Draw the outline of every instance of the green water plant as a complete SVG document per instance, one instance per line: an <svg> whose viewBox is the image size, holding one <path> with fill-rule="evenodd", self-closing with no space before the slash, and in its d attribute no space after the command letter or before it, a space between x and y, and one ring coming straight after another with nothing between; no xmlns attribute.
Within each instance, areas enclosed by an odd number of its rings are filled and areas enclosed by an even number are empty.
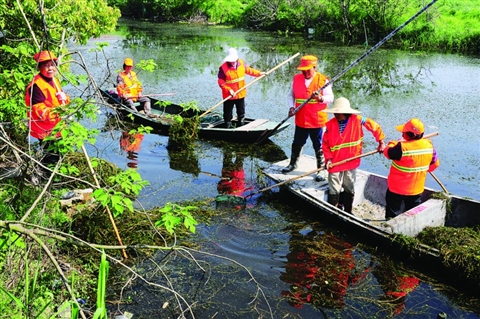
<svg viewBox="0 0 480 319"><path fill-rule="evenodd" d="M149 185L148 181L143 180L138 172L134 169L126 169L128 170L118 173L117 175L111 176L108 179L109 184L114 186L111 188L102 188L96 189L93 193L94 198L100 202L104 207L109 206L115 218L124 212L125 208L132 212L134 209L132 199L129 197L136 197L145 186Z"/></svg>
<svg viewBox="0 0 480 319"><path fill-rule="evenodd" d="M195 206L186 206L184 207L174 203L168 202L163 208L158 211L161 213L161 217L155 224L156 227L163 227L171 234L173 234L175 229L178 225L183 224L190 232L195 233L198 222L195 220L190 212L190 211L198 208Z"/></svg>
<svg viewBox="0 0 480 319"><path fill-rule="evenodd" d="M98 280L96 310L94 314L93 319L107 319L106 298L106 286L109 270L109 262L107 261L105 252L103 251L102 253L99 271Z"/></svg>

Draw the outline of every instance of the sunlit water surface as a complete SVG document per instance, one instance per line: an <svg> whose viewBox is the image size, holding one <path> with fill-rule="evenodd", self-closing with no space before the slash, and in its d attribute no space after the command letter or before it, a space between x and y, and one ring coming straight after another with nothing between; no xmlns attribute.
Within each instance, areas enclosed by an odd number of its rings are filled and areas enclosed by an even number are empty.
<svg viewBox="0 0 480 319"><path fill-rule="evenodd" d="M193 312L197 318L251 318L270 317L269 310L277 318L435 318L443 311L450 318L478 318L478 304L472 296L464 295L414 266L404 265L372 249L369 243L324 220L321 214L282 195L265 193L249 198L246 210L220 209L209 225L198 225L194 240L201 251L219 255L231 260L195 254L207 271L205 275L194 265L177 255L174 270L169 274L173 285L190 303L197 302ZM348 97L352 105L379 123L385 131L388 140L401 137L394 127L418 116L425 124L427 133L440 132L433 140L442 164L435 174L451 193L480 199L479 173L480 143L477 126L480 89L480 58L455 55L390 51L382 48L367 57L333 84L334 95ZM227 48L233 45L250 66L267 71L296 53L317 55L320 59L319 70L333 78L365 52L365 48L338 47L306 39L300 35L285 37L280 35L208 26L170 25L122 21L116 34L92 40L85 47L75 47L89 63L90 71L103 88L113 87L114 74L105 81L105 75L120 70L124 57L132 57L136 63L143 59L151 59L159 65L155 72L138 72L146 93L177 92L170 100L175 103L197 101L201 109L208 109L222 100L216 75ZM150 184L140 195L139 201L147 209L170 202L197 199L215 199L222 187L222 169L234 167L245 172L244 184L240 185L247 193L261 188L265 184L259 184L259 169L289 156L294 127L290 118L291 127L272 138L269 146L253 151L244 146L198 140L194 152L187 155L167 150L168 137L154 134L146 134L137 154L128 154L120 148L121 131L102 132L96 148L89 148L90 155L103 157L123 168L134 166ZM246 116L281 121L287 116L286 95L299 58L248 88ZM144 318L178 317L168 307L162 308L164 301L172 301L171 295L137 284L128 292L134 303L118 307ZM390 163L382 155L363 158L361 168L387 176ZM90 51L99 42L108 42L105 52L108 62ZM376 144L367 131L365 151L373 150ZM250 271L263 290L259 292L246 269ZM440 190L439 184L429 178L426 185ZM165 283L161 276L150 274L151 280ZM303 152L313 156L312 146L308 143ZM104 119L91 126L104 129ZM68 91L72 96L79 95L71 86ZM148 270L152 265L145 263L138 267Z"/></svg>

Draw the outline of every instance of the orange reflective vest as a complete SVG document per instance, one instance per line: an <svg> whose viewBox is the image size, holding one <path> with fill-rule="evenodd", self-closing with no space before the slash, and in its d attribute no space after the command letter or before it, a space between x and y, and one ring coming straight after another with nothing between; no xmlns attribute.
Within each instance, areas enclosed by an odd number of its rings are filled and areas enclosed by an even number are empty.
<svg viewBox="0 0 480 319"><path fill-rule="evenodd" d="M432 164L434 148L431 141L427 139L401 141L402 155L401 160L393 160L388 177L388 187L391 192L402 195L417 195L423 192L427 173L436 169L439 165L439 161L438 159ZM394 141L390 141L384 151L384 155L388 158L388 149L395 146L398 142Z"/></svg>
<svg viewBox="0 0 480 319"><path fill-rule="evenodd" d="M223 63L221 67L225 76L225 79L218 79L218 83L222 90L222 97L225 99L231 96L229 90L231 89L235 92L241 88L245 86L245 74L256 77L260 76L261 72L252 68L245 66L245 62L241 59L238 59L236 69L229 67L227 62ZM244 89L230 99L240 99L246 97L246 89Z"/></svg>
<svg viewBox="0 0 480 319"><path fill-rule="evenodd" d="M27 111L27 116L29 119L30 135L35 138L42 140L47 136L50 135L52 130L60 120L59 116L52 111L61 104L56 95L57 91L61 87L59 81L55 78L53 78L56 87L52 87L40 74L37 74L26 88L25 104L30 108ZM43 102L31 105L32 100L31 93L32 87L35 83L40 90L41 90L45 98ZM70 99L67 94L67 100L66 104L70 103ZM56 135L59 137L60 133Z"/></svg>
<svg viewBox="0 0 480 319"><path fill-rule="evenodd" d="M328 119L327 113L321 111L327 108L327 104L318 102L314 99L310 99L308 103L301 108L295 115L295 124L300 127L305 128L317 128L324 127ZM329 78L326 76L317 72L313 78L308 88L305 85L305 78L302 73L295 75L293 79L293 92L295 99L295 107L297 107L306 101L312 94L315 91L322 87Z"/></svg>
<svg viewBox="0 0 480 319"><path fill-rule="evenodd" d="M120 140L120 145L122 149L128 152L138 152L140 149L140 144L142 143L144 135L140 133L130 134L127 132L123 132L121 137Z"/></svg>
<svg viewBox="0 0 480 319"><path fill-rule="evenodd" d="M123 80L123 84L117 84L117 91L120 97L124 96L133 100L134 102L138 100L138 96L143 90L140 82L137 77L135 72L131 70L128 75L124 70L119 74Z"/></svg>
<svg viewBox="0 0 480 319"><path fill-rule="evenodd" d="M349 118L343 133L340 133L339 126L337 119L333 118L326 123L326 131L323 137L322 148L326 161L330 160L334 163L362 154L363 137L364 135L362 127L362 117L353 113ZM366 117L364 125L363 126L372 133L376 141L378 142L384 138L384 134L380 126L374 121ZM359 158L334 167L328 170L329 173L333 173L355 169L360 165L361 160Z"/></svg>

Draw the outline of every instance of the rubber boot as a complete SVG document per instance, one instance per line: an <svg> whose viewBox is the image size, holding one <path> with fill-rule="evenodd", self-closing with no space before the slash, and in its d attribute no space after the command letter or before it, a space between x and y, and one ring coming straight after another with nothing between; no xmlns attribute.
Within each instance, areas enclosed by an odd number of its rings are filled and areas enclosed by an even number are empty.
<svg viewBox="0 0 480 319"><path fill-rule="evenodd" d="M355 195L347 192L343 192L343 199L344 211L351 214L352 212L354 196Z"/></svg>
<svg viewBox="0 0 480 319"><path fill-rule="evenodd" d="M232 128L232 122L226 122L226 128L228 129Z"/></svg>
<svg viewBox="0 0 480 319"><path fill-rule="evenodd" d="M302 147L300 147L294 144L292 144L292 148L290 162L288 166L282 169L282 173L287 173L292 171L297 168L297 162L299 157L302 150Z"/></svg>
<svg viewBox="0 0 480 319"><path fill-rule="evenodd" d="M325 160L324 155L322 150L321 149L316 152L316 160L317 168L324 168L325 164ZM315 181L318 182L325 181L325 177L323 176L324 172L324 170L323 170L316 172Z"/></svg>
<svg viewBox="0 0 480 319"><path fill-rule="evenodd" d="M332 205L336 207L338 206L339 198L339 194L333 194L329 193L328 196L328 203L330 203Z"/></svg>

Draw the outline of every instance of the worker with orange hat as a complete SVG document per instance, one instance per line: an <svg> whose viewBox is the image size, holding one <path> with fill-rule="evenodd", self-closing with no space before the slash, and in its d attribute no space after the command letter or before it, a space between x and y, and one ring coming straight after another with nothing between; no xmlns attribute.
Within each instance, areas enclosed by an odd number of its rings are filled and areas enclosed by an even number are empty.
<svg viewBox="0 0 480 319"><path fill-rule="evenodd" d="M384 151L384 154L387 158L393 160L388 177L388 188L386 194L386 218L393 218L402 213L401 208L402 201L406 211L421 204L421 194L423 193L427 172L432 172L441 164L431 141L427 139L423 139L424 129L424 124L417 118L413 118L404 124L396 127L396 130L402 133L402 138L397 141L390 141Z"/></svg>
<svg viewBox="0 0 480 319"><path fill-rule="evenodd" d="M322 112L334 99L334 95L330 84L319 92L317 91L331 80L327 76L317 72L317 66L318 58L312 55L306 55L301 58L300 65L296 68L302 72L295 75L288 96L289 116L295 115L295 128L294 139L292 145L291 156L289 165L281 170L284 174L292 171L297 168L297 162L303 147L309 136L312 142L317 161L317 168L324 167L324 156L321 148L323 129L328 119L327 114ZM319 171L314 179L317 181L325 181L324 173ZM308 102L300 109L296 112L296 108L308 100Z"/></svg>
<svg viewBox="0 0 480 319"><path fill-rule="evenodd" d="M139 112L135 105L135 102L139 102L147 116L153 117L151 110L151 102L149 98L145 96L142 96L142 91L143 91L141 83L138 79L136 73L132 70L134 65L132 58L125 58L123 65L123 71L120 72L117 77L117 91L122 103L126 105L136 112Z"/></svg>
<svg viewBox="0 0 480 319"><path fill-rule="evenodd" d="M43 142L44 138L51 135L53 129L60 120L59 112L55 112L55 108L70 103L70 98L63 92L59 81L55 78L57 63L57 58L53 52L49 51L42 51L34 54L34 60L36 61L39 72L33 79L27 87L26 90L25 102L28 107L27 114L29 122L30 135L40 141L41 146L45 149L50 148L53 143L53 141ZM45 163L53 163L58 161L58 154L49 152L42 161ZM55 137L60 138L60 131Z"/></svg>

